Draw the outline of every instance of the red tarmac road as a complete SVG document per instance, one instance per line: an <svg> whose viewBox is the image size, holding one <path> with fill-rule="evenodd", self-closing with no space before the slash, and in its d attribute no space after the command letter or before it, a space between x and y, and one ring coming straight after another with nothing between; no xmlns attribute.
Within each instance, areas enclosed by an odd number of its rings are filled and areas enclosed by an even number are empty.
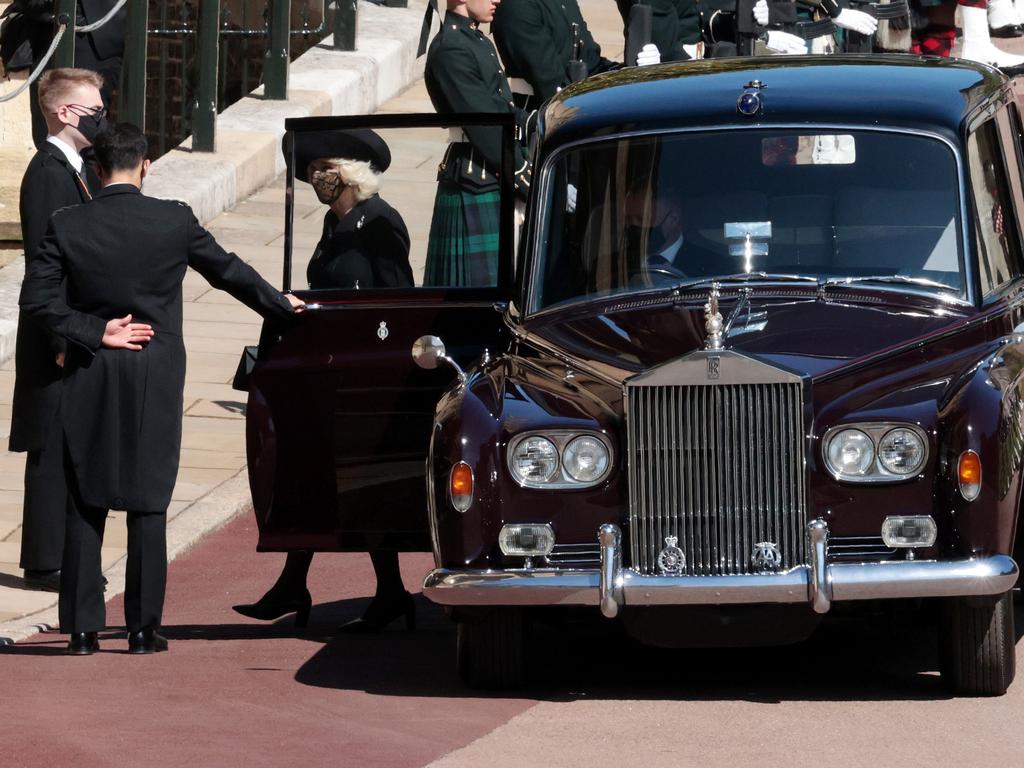
<svg viewBox="0 0 1024 768"><path fill-rule="evenodd" d="M460 686L454 672L454 628L439 608L418 597L419 630L412 634L396 627L378 636L330 636L335 626L361 613L372 590L372 573L366 555L318 555L309 581L315 604L309 629L297 635L289 618L270 625L234 615L229 605L257 598L276 575L283 556L255 554L255 524L245 515L171 564L164 631L171 641L170 653L128 657L122 627L101 635L102 652L92 657L64 657L65 636L49 632L0 651L0 768L85 768L129 765L219 768L274 766L423 766L440 758L443 768L562 766L730 766L829 766L1022 765L1024 756L1024 671L1008 695L998 699L950 700L935 673L935 649L927 611L851 622L836 614L807 642L782 648L674 651L640 647L603 620L574 627L572 633L539 626L535 677L544 687L510 696L481 696ZM402 555L406 585L416 588L430 564L429 555ZM108 621L115 627L124 620L120 598L108 603ZM1018 637L1024 627L1024 616L1018 607Z"/></svg>
<svg viewBox="0 0 1024 768"><path fill-rule="evenodd" d="M256 535L253 520L247 516L230 524L171 565L164 621L171 651L151 656L127 656L121 598L108 602L108 624L116 628L101 634L101 652L91 657L64 657L65 635L40 634L0 654L0 766L103 768L115 765L214 767L245 766L420 766L484 734L529 706L530 702L489 698L485 703L460 688L453 674L453 632L444 614L422 602L417 633L394 630L375 637L330 637L333 628L362 612L374 585L367 555L322 555L315 558L309 580L315 603L309 628L298 637L288 618L274 624L251 621L234 613L229 606L256 598L271 583L284 556L254 553ZM416 586L431 563L430 555L402 555L405 583Z"/></svg>

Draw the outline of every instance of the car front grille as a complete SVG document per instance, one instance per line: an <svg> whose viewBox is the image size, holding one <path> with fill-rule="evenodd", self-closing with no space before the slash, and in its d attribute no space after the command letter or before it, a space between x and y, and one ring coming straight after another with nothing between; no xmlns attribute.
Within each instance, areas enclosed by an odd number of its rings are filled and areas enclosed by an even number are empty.
<svg viewBox="0 0 1024 768"><path fill-rule="evenodd" d="M596 568L600 566L600 547L596 541L592 543L578 544L555 544L552 551L545 559L547 565L553 567L574 569Z"/></svg>
<svg viewBox="0 0 1024 768"><path fill-rule="evenodd" d="M759 544L779 554L778 571L806 563L804 465L804 427L802 388L799 382L757 384L626 386L630 505L629 548L632 568L644 574L665 573L658 560L670 537L675 537L683 559L675 573L699 576L752 574L765 571L763 558L756 567L752 558Z"/></svg>
<svg viewBox="0 0 1024 768"><path fill-rule="evenodd" d="M881 537L866 536L862 537L846 537L830 536L827 545L827 555L830 561L881 561L896 558L897 550L885 545Z"/></svg>

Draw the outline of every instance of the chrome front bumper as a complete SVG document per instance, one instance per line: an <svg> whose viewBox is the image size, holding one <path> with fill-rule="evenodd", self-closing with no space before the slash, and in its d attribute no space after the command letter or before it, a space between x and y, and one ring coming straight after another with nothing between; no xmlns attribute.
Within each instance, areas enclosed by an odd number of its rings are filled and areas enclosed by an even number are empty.
<svg viewBox="0 0 1024 768"><path fill-rule="evenodd" d="M1018 568L1012 557L1003 555L957 560L933 561L912 560L891 562L827 564L826 559L827 523L817 519L807 526L811 564L775 574L726 576L649 576L621 567L621 534L618 527L607 523L600 528L601 566L599 570L536 569L480 570L436 569L427 575L422 592L435 603L453 606L599 606L605 617L614 618L622 605L689 605L710 604L807 603L818 613L827 613L834 601L881 599L995 595L1011 590L1017 580Z"/></svg>

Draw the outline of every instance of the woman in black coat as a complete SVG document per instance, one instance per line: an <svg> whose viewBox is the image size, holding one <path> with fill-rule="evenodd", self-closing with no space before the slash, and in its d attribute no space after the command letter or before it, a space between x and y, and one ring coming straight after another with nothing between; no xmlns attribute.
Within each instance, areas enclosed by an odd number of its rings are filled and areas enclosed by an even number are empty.
<svg viewBox="0 0 1024 768"><path fill-rule="evenodd" d="M378 195L380 175L390 162L390 154L385 143L371 130L353 130L301 136L302 142L296 149L296 179L312 184L320 202L330 206L324 217L323 234L306 269L310 289L413 287L414 281L409 259L410 237L401 215ZM408 630L416 627L413 599L403 586L396 551L375 550L369 552L377 580L376 593L364 616L341 627L345 632L374 632L404 615ZM308 551L289 552L283 571L271 589L257 603L233 606L235 611L252 618L271 620L295 611L297 627L306 625L312 602L306 583L313 553Z"/></svg>
<svg viewBox="0 0 1024 768"><path fill-rule="evenodd" d="M409 259L410 238L401 215L377 194L377 174L366 164L348 160L319 158L309 165L309 176L321 202L326 202L336 194L324 218L323 233L306 271L310 289L349 288L413 287L413 277Z"/></svg>

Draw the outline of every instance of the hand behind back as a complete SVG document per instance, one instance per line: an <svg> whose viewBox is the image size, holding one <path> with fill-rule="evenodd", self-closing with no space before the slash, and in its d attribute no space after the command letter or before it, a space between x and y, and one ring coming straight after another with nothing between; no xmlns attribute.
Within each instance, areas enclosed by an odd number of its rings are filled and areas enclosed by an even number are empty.
<svg viewBox="0 0 1024 768"><path fill-rule="evenodd" d="M132 323L132 315L129 314L122 318L116 318L108 321L101 342L103 347L111 349L126 349L136 351L142 350L144 344L149 342L155 334L150 324Z"/></svg>

